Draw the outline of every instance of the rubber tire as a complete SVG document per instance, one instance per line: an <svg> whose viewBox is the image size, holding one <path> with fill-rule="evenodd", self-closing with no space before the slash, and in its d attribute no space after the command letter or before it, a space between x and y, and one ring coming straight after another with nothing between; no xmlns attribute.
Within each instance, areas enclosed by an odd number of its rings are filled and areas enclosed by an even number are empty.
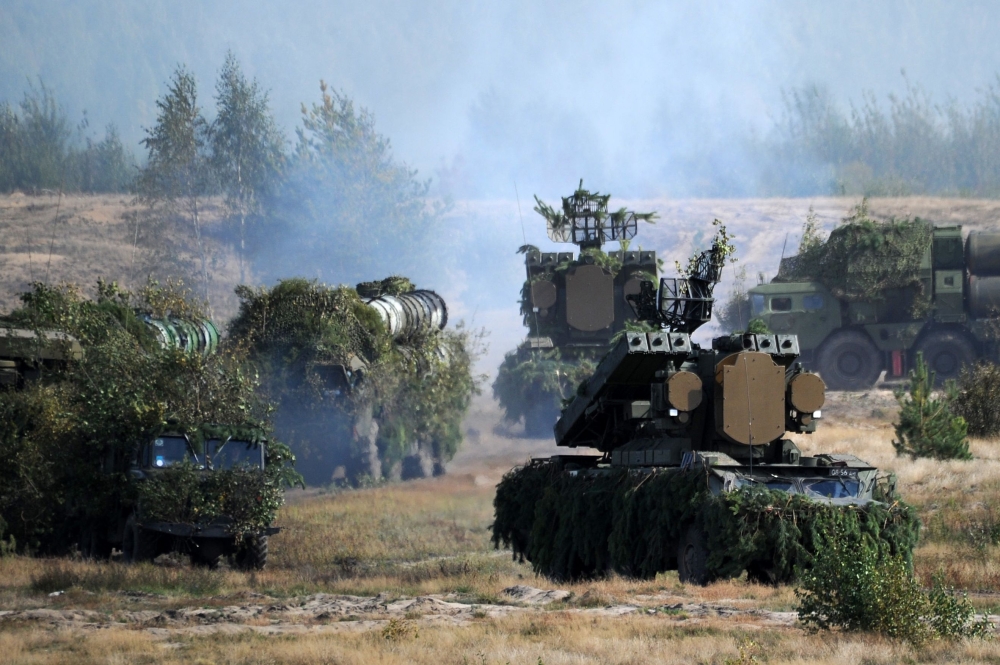
<svg viewBox="0 0 1000 665"><path fill-rule="evenodd" d="M711 582L711 577L708 573L707 568L708 551L705 542L705 535L699 526L692 524L686 531L679 544L677 555L678 575L681 583L703 586Z"/></svg>
<svg viewBox="0 0 1000 665"><path fill-rule="evenodd" d="M199 539L201 543L195 543L190 552L191 561L194 566L203 567L214 570L219 567L226 548L223 544L218 542L214 539Z"/></svg>
<svg viewBox="0 0 1000 665"><path fill-rule="evenodd" d="M942 330L926 334L914 347L914 366L917 352L922 352L929 371L935 371L935 386L941 386L948 380L959 378L963 366L970 366L976 361L976 354L973 346L966 336L957 331Z"/></svg>
<svg viewBox="0 0 1000 665"><path fill-rule="evenodd" d="M122 560L127 563L135 563L154 560L158 553L159 538L157 534L147 531L137 524L134 514L131 514L126 521L122 545Z"/></svg>
<svg viewBox="0 0 1000 665"><path fill-rule="evenodd" d="M261 571L266 567L268 555L268 536L265 534L253 536L247 536L241 545L239 550L234 558L235 567L244 571Z"/></svg>
<svg viewBox="0 0 1000 665"><path fill-rule="evenodd" d="M829 390L866 390L874 386L884 368L881 354L867 334L859 331L849 330L836 333L827 339L820 348L817 357L818 372Z"/></svg>
<svg viewBox="0 0 1000 665"><path fill-rule="evenodd" d="M111 545L102 534L101 530L97 527L91 527L84 532L82 554L86 559L95 560L106 560L111 557L112 549Z"/></svg>

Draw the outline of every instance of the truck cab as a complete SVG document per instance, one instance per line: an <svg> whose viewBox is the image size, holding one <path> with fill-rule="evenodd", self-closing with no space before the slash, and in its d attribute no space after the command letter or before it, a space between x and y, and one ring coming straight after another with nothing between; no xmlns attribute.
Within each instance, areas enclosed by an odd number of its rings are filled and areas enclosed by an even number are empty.
<svg viewBox="0 0 1000 665"><path fill-rule="evenodd" d="M761 319L774 334L794 334L798 336L801 353L800 358L804 365L811 366L814 361L815 351L830 333L842 326L841 308L840 303L826 287L814 281L759 285L749 291L751 317Z"/></svg>
<svg viewBox="0 0 1000 665"><path fill-rule="evenodd" d="M133 470L138 473L138 477L144 477L146 473L153 472L181 463L188 462L206 470L246 467L263 469L265 461L265 444L236 440L230 437L222 439L207 439L203 451L197 451L188 436L177 433L164 433L144 444L138 450Z"/></svg>
<svg viewBox="0 0 1000 665"><path fill-rule="evenodd" d="M179 431L166 431L147 438L138 445L128 467L129 474L138 488L137 499L125 500L108 536L92 533L90 546L93 555L109 556L111 546L120 547L125 562L148 561L163 553L177 551L190 554L193 563L215 568L223 556L229 556L235 566L244 569L261 569L266 565L268 536L278 532L277 528L268 526L258 533L236 534L232 516L226 513L207 520L200 507L188 505L190 500L182 497L192 488L178 488L179 497L165 497L169 508L166 514L159 514L146 502L143 486L163 478L171 467L186 465L193 467L199 482L208 481L217 472L239 469L264 471L266 461L266 442L258 436L212 436L225 428L205 426L202 441Z"/></svg>

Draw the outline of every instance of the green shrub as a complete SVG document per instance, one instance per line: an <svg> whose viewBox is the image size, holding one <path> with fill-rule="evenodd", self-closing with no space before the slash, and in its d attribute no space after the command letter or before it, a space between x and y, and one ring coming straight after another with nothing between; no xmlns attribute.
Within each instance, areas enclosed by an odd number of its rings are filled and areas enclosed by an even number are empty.
<svg viewBox="0 0 1000 665"><path fill-rule="evenodd" d="M966 420L969 435L987 437L1000 435L1000 367L993 363L984 361L973 366L964 368L959 380L957 393L954 403L954 412Z"/></svg>
<svg viewBox="0 0 1000 665"><path fill-rule="evenodd" d="M800 601L798 612L800 621L812 628L826 630L833 628L877 633L892 638L920 644L932 638L955 639L970 637L984 638L992 633L992 626L985 620L975 621L974 610L967 598L944 586L940 578L936 576L931 592L925 593L912 575L911 568L903 558L878 548L857 549L835 539L828 539L826 546L820 549L813 566L802 576L796 595Z"/></svg>
<svg viewBox="0 0 1000 665"><path fill-rule="evenodd" d="M958 397L954 382L949 382L945 385L943 394L936 398L932 394L936 374L929 371L921 353L917 353L916 367L911 371L908 389L897 391L896 396L901 406L898 423L895 427L896 437L892 443L899 455L909 455L913 458L926 457L942 460L947 459L960 459L967 460L972 458L968 446L966 420L952 411L952 406Z"/></svg>

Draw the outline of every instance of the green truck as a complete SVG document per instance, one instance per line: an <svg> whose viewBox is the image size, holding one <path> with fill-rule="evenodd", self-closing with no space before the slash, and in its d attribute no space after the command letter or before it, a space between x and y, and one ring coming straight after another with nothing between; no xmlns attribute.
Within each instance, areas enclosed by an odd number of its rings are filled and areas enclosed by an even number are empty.
<svg viewBox="0 0 1000 665"><path fill-rule="evenodd" d="M849 223L836 228L826 242L818 242L797 256L783 259L777 276L772 282L754 287L748 293L751 317L761 319L772 333L798 335L802 364L820 374L831 390L864 390L873 386L885 370L887 379L905 377L920 352L940 383L958 377L963 367L981 358L996 358L1000 299L1000 232L973 232L963 239L962 226L933 226L918 220Z"/></svg>

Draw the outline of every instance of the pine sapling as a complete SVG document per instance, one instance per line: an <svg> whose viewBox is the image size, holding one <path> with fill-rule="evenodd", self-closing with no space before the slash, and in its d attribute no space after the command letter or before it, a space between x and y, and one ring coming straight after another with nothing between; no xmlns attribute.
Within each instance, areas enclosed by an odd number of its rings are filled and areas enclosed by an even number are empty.
<svg viewBox="0 0 1000 665"><path fill-rule="evenodd" d="M907 454L913 458L924 457L939 459L971 459L967 438L967 425L964 419L953 412L952 407L957 395L957 390L953 381L947 382L941 395L935 397L932 393L936 373L929 371L921 353L917 353L916 367L911 371L908 389L897 391L896 397L901 406L898 423L895 427L896 437L893 441L893 445L899 455Z"/></svg>

